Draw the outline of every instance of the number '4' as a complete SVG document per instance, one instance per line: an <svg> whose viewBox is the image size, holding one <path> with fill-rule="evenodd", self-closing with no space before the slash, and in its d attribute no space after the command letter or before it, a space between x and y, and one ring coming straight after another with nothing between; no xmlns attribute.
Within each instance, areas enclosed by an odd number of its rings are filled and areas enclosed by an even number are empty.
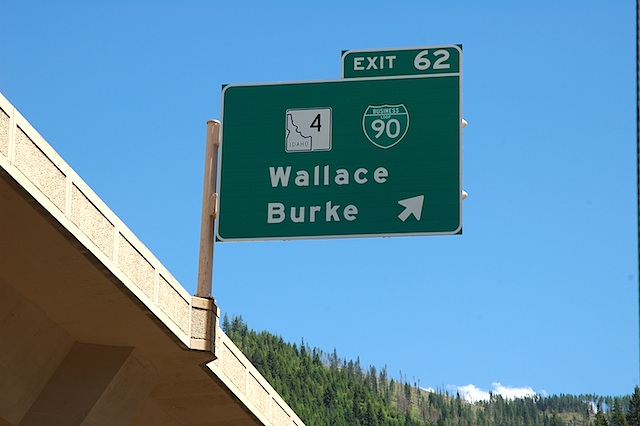
<svg viewBox="0 0 640 426"><path fill-rule="evenodd" d="M310 126L310 128L316 128L319 133L322 126L321 125L321 114L317 114L315 118L312 122Z"/></svg>

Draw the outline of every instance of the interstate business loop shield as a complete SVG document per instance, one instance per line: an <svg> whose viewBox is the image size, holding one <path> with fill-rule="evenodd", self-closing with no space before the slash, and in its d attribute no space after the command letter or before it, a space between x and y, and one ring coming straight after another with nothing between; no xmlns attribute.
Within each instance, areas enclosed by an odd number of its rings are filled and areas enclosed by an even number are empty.
<svg viewBox="0 0 640 426"><path fill-rule="evenodd" d="M406 135L409 128L409 114L405 104L390 105L386 104L384 105L369 105L363 115L362 124L364 133L369 141L379 148L386 149L390 148L398 144Z"/></svg>

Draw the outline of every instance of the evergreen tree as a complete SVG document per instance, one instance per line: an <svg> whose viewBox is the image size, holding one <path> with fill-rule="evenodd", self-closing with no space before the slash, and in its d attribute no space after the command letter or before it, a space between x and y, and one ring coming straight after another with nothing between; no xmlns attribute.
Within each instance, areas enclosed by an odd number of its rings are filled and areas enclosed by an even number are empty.
<svg viewBox="0 0 640 426"><path fill-rule="evenodd" d="M627 414L627 420L630 426L640 426L640 388L637 386L635 386L634 392L630 400L628 409Z"/></svg>
<svg viewBox="0 0 640 426"><path fill-rule="evenodd" d="M592 403L597 403L598 410L591 426L639 426L640 390L637 386L634 394L620 398L604 397L593 395L563 395L506 399L500 395L491 393L489 400L470 404L458 393L451 394L442 389L428 392L419 388L415 378L411 387L402 371L399 378L389 378L386 365L379 370L374 367L363 368L358 357L355 361L340 359L336 349L328 353L312 347L302 340L299 345L285 343L282 338L266 332L257 333L249 329L241 317L228 318L225 314L222 323L223 330L234 342L266 379L308 426L360 426L367 425L390 426L554 426L561 425L588 426Z"/></svg>
<svg viewBox="0 0 640 426"><path fill-rule="evenodd" d="M595 414L594 426L609 426L604 413L603 413L600 402L598 403L596 416Z"/></svg>
<svg viewBox="0 0 640 426"><path fill-rule="evenodd" d="M228 335L230 331L230 324L229 319L227 314L225 313L223 317L222 328L223 332Z"/></svg>
<svg viewBox="0 0 640 426"><path fill-rule="evenodd" d="M611 426L629 426L625 415L621 407L620 398L616 397L615 396L614 400L611 419Z"/></svg>
<svg viewBox="0 0 640 426"><path fill-rule="evenodd" d="M549 425L552 426L561 426L563 425L562 421L558 416L557 412L553 411L552 416Z"/></svg>

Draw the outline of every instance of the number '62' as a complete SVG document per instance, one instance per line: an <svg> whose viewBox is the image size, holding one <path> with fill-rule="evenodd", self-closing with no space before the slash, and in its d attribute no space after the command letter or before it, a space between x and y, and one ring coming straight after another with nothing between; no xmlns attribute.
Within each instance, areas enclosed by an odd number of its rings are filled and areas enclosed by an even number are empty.
<svg viewBox="0 0 640 426"><path fill-rule="evenodd" d="M422 51L418 53L414 59L414 67L418 70L422 71L427 70L431 68L435 70L448 69L450 68L450 64L446 62L450 57L449 51L442 49L437 50L432 53L432 56L434 56L435 62L432 63L428 56L430 51L428 49Z"/></svg>

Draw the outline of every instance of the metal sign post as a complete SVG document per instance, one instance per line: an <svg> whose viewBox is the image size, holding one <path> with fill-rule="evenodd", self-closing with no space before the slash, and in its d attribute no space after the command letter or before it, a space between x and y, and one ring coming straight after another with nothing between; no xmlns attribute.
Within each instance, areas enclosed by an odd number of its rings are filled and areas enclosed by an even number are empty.
<svg viewBox="0 0 640 426"><path fill-rule="evenodd" d="M204 176L201 230L199 264L197 292L197 297L211 298L212 290L212 276L214 241L214 224L217 214L217 198L216 187L218 155L220 144L220 122L216 120L209 120L207 124L206 146Z"/></svg>

